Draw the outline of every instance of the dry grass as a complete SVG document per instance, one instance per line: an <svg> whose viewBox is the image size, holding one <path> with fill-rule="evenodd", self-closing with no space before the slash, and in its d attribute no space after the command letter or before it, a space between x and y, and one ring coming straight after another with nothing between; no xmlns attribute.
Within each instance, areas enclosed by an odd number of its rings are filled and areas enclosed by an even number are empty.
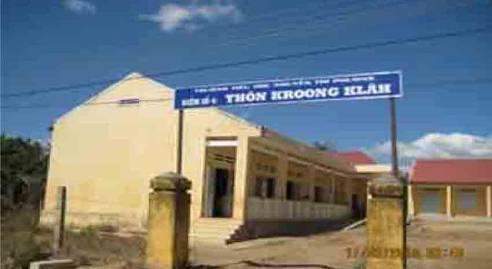
<svg viewBox="0 0 492 269"><path fill-rule="evenodd" d="M106 233L101 233L97 227L88 227L76 232L69 232L66 237L67 243L62 255L72 258L80 265L88 265L101 266L111 264L120 264L125 268L141 268L143 264L143 260L145 252L145 242L144 238L138 236L126 237L122 237Z"/></svg>
<svg viewBox="0 0 492 269"><path fill-rule="evenodd" d="M14 268L24 268L28 267L30 261L46 258L47 254L45 254L49 248L49 242L43 240L44 235L49 231L39 229L37 223L37 211L32 209L25 208L23 209L2 214L1 225L1 261L2 259L1 268L3 269Z"/></svg>
<svg viewBox="0 0 492 269"><path fill-rule="evenodd" d="M138 236L122 237L109 233L115 231L113 228L103 227L86 227L77 232L67 230L64 250L60 253L60 257L65 257L73 259L80 265L102 266L112 264L119 264L123 268L142 268L145 246L144 238ZM2 215L1 228L2 232L1 235L1 269L22 268L28 268L29 263L36 260L47 259L50 255L50 250L52 235L51 231L46 229L40 229L38 225L38 215L36 211L31 209L22 209Z"/></svg>

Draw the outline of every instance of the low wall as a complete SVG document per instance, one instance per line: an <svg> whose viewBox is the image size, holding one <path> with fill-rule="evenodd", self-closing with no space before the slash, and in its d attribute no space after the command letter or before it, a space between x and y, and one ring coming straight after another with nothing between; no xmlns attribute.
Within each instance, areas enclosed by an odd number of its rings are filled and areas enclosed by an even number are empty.
<svg viewBox="0 0 492 269"><path fill-rule="evenodd" d="M265 220L272 219L295 220L339 220L349 218L351 214L350 209L348 205L344 205L324 203L316 203L308 201L296 201L272 199L263 199L255 197L249 197L247 207L247 220Z"/></svg>
<svg viewBox="0 0 492 269"><path fill-rule="evenodd" d="M351 211L348 205L344 205L321 203L316 203L308 201L296 201L272 199L263 199L255 197L249 197L247 204L247 217L242 228L242 233L248 239L261 237L289 235L304 235L316 233L329 230L338 229L347 224L347 220L351 218Z"/></svg>
<svg viewBox="0 0 492 269"><path fill-rule="evenodd" d="M328 220L322 219L316 220L247 220L243 227L248 239L263 237L278 236L296 236L307 235L326 231L340 229L348 224L347 219L335 220Z"/></svg>
<svg viewBox="0 0 492 269"><path fill-rule="evenodd" d="M66 213L65 223L69 228L81 228L89 226L96 226L103 227L101 226L113 227L119 230L126 231L145 232L147 219L143 219L141 216L126 214L126 215L115 213L100 213L78 212L69 212ZM51 227L55 224L55 210L42 210L40 218L40 226Z"/></svg>

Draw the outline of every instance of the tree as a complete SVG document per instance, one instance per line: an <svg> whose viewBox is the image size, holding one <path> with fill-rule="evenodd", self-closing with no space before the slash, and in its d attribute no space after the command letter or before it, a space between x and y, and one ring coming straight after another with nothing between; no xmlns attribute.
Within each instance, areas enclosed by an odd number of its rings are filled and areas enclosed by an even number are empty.
<svg viewBox="0 0 492 269"><path fill-rule="evenodd" d="M0 138L1 152L1 177L2 199L2 203L9 199L14 202L18 202L15 197L8 197L16 194L19 191L20 185L36 185L43 186L46 180L49 148L36 141L20 137L13 137L2 134Z"/></svg>
<svg viewBox="0 0 492 269"><path fill-rule="evenodd" d="M336 147L334 143L326 141L315 141L313 144L314 147L322 151L335 152L336 152Z"/></svg>

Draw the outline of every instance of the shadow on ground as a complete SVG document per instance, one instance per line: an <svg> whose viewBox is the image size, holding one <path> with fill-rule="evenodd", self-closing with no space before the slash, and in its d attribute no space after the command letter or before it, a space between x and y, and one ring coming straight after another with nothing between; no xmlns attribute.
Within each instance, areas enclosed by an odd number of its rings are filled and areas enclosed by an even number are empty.
<svg viewBox="0 0 492 269"><path fill-rule="evenodd" d="M325 265L319 264L275 264L259 262L252 261L246 260L247 261L242 261L235 264L233 265L238 265L243 264L249 266L247 267L269 268L313 268L332 269L336 269L336 268ZM192 269L212 269L221 268L224 266L212 266L202 265L199 265L190 267L188 268Z"/></svg>

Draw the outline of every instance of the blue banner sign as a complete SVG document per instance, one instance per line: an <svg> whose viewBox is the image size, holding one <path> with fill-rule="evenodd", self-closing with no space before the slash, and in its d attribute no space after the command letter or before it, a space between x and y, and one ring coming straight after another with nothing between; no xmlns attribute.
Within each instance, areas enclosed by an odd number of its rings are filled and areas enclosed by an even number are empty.
<svg viewBox="0 0 492 269"><path fill-rule="evenodd" d="M315 101L369 99L399 97L403 96L401 72L385 72L331 76L321 77L263 81L249 82L228 84L209 86L202 86L180 89L176 90L175 97L175 109L199 108L204 107L261 104L282 103L291 103Z"/></svg>

